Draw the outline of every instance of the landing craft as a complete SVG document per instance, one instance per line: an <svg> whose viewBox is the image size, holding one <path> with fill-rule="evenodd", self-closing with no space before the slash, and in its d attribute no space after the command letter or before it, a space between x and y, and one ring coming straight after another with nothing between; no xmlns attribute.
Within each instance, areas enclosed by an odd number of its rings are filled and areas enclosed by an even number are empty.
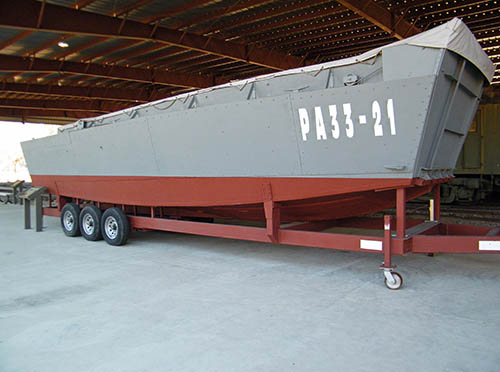
<svg viewBox="0 0 500 372"><path fill-rule="evenodd" d="M94 118L87 119L62 127L57 135L22 143L33 184L45 187L59 198L59 211L65 214L64 205L72 201L73 214L78 214L80 206L91 203L95 208L93 218L100 220L99 211L117 205L139 227L139 216L168 219L207 218L267 221L271 241L277 241L280 223L323 221L363 215L394 207L396 190L404 190L404 200L411 200L428 192L437 184L450 180L461 148L478 105L483 89L493 78L494 66L464 23L456 18L434 29L351 58L279 72L187 93ZM98 222L104 233L120 227ZM253 232L239 236L259 240ZM373 246L362 239L361 248ZM149 228L158 228L163 223L155 222Z"/></svg>
<svg viewBox="0 0 500 372"><path fill-rule="evenodd" d="M124 205L163 206L167 215L239 218L247 220L263 220L262 184L271 184L274 201L282 203L281 221L308 221L357 216L393 207L392 189L407 185L409 200L426 193L434 183L448 181L476 109L484 85L492 78L493 66L472 34L460 20L455 19L437 28L352 58L270 74L184 94L64 126L57 135L22 143L33 184L47 187L51 193L66 197Z"/></svg>

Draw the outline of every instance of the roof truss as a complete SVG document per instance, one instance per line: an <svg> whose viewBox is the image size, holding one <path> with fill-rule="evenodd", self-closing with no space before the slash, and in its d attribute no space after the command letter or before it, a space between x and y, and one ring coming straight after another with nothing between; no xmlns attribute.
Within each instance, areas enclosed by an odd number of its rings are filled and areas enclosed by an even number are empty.
<svg viewBox="0 0 500 372"><path fill-rule="evenodd" d="M413 24L409 23L401 16L395 15L385 8L376 3L372 0L337 0L337 2L368 20L390 34L399 39L403 39L421 32L421 30Z"/></svg>
<svg viewBox="0 0 500 372"><path fill-rule="evenodd" d="M75 34L158 42L217 55L256 65L282 70L300 66L304 62L303 58L284 54L275 51L256 48L248 48L244 45L213 38L133 21L83 11L79 11L65 7L41 2L34 0L17 0L13 2L0 2L0 26L26 30L39 30L69 34ZM44 6L42 21L39 21L42 6ZM66 21L71 18L71 22Z"/></svg>

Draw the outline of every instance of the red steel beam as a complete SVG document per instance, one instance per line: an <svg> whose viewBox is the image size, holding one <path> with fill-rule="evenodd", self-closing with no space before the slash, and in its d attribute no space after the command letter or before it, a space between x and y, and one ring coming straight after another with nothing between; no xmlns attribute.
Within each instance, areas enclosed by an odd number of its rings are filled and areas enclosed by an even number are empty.
<svg viewBox="0 0 500 372"><path fill-rule="evenodd" d="M46 3L46 0L42 0L42 3L40 8L38 17L37 22L37 27L35 28L39 28L41 24L43 17L45 7Z"/></svg>
<svg viewBox="0 0 500 372"><path fill-rule="evenodd" d="M190 28L190 26L194 26L200 23L204 23L210 21L223 17L227 15L236 13L247 10L270 2L270 0L249 0L242 2L242 1L234 3L233 5L227 8L222 8L209 13L210 14L204 14L198 17L189 19L188 21L180 21L170 26L176 29ZM196 32L202 34L207 33L209 29L205 28Z"/></svg>
<svg viewBox="0 0 500 372"><path fill-rule="evenodd" d="M35 54L40 51L53 46L57 44L61 41L65 41L76 35L67 35L63 37L57 37L54 39L49 41L33 50L24 53L23 55L31 55ZM77 11L78 10L86 6L95 1L96 0L87 0L85 1L81 1L75 4L74 7ZM38 29L42 20L43 10L45 4L45 0L40 11L39 21L37 25L38 25ZM119 14L123 14L122 9L116 11L121 13ZM30 32L28 31L26 36L29 36L33 31ZM146 0L150 2L155 0ZM114 12L112 16L116 16Z"/></svg>
<svg viewBox="0 0 500 372"><path fill-rule="evenodd" d="M23 56L33 55L42 50L47 49L57 44L61 41L65 41L76 35L67 34L62 38L59 36L49 41L33 50L24 53ZM54 59L58 58L62 58L67 55L75 53L83 48L80 45L80 47L64 51L64 49L61 53L57 53ZM110 15L116 16L129 12L130 6L123 8L119 9ZM86 48L91 46L107 40L107 38L99 38L97 39L85 44ZM142 5L146 5L146 2L150 2L155 0L142 0L136 3L135 2L135 7L139 7L141 5L138 3L145 3ZM81 2L74 5L75 9L79 10L82 6ZM31 34L33 32L28 31L27 34ZM131 45L132 45L139 42L132 42ZM84 6L90 4L89 3L82 5Z"/></svg>
<svg viewBox="0 0 500 372"><path fill-rule="evenodd" d="M414 8L412 12L408 12L408 17L431 18L431 23L440 19L439 16L444 15L452 15L452 17L461 17L478 14L493 10L493 11L497 9L496 3L488 0L475 1L474 4L465 4L464 1L457 3L457 1L451 2L445 2L442 6L426 7L419 8L418 6L412 4L411 7Z"/></svg>
<svg viewBox="0 0 500 372"><path fill-rule="evenodd" d="M313 6L328 2L328 3L332 3L327 0L311 0L306 3L302 2L285 2L276 4L276 8L264 12L250 13L234 19L228 19L221 22L216 25L212 24L198 31L201 33L220 33L224 35L230 34L230 29L236 27L247 25L287 14L305 8L310 8ZM256 1L258 6L270 1L264 0L266 1ZM332 4L331 7L339 8L338 4ZM218 14L217 17L223 16L225 14ZM206 22L206 19L200 19L200 21ZM245 9L242 6L241 9ZM240 35L243 37L246 35Z"/></svg>
<svg viewBox="0 0 500 372"><path fill-rule="evenodd" d="M0 107L11 108L50 110L77 111L107 113L112 112L134 106L133 104L121 103L107 101L89 100L63 100L22 99L0 98Z"/></svg>
<svg viewBox="0 0 500 372"><path fill-rule="evenodd" d="M146 41L150 40L217 55L279 70L287 69L303 65L302 58L259 48L248 49L245 45L166 28L149 25L134 21L126 21L108 16L76 10L51 4L45 4L44 17L40 30L54 32L129 39ZM14 3L0 2L0 26L28 30L36 30L37 16L40 10L41 3L34 0L18 0Z"/></svg>
<svg viewBox="0 0 500 372"><path fill-rule="evenodd" d="M281 23L267 25L253 29L256 31L248 30L249 35L244 36L248 42L259 44L271 40L290 35L292 33L303 32L305 33L319 28L323 28L327 26L336 27L340 31L342 27L347 27L353 24L349 22L358 22L363 21L363 18L356 14L344 12L346 13L334 14L330 16L326 16L323 14L315 13L315 15L310 15L308 14L291 19ZM291 30L284 26L293 24L293 29ZM312 16L315 20L311 26L309 21ZM261 32L266 30L271 32Z"/></svg>
<svg viewBox="0 0 500 372"><path fill-rule="evenodd" d="M241 239L260 242L269 242L269 239L264 228L263 228L218 224L214 224L166 219L132 216L128 216L130 222L133 227L139 229L150 229L177 232L183 233L226 238Z"/></svg>
<svg viewBox="0 0 500 372"><path fill-rule="evenodd" d="M215 224L165 219L134 216L128 216L131 225L135 228L140 229L148 229L168 231L207 236L236 239L240 239L261 242L272 242L264 228L219 224ZM360 240L364 239L374 241L383 241L378 237L358 235L336 234L306 231L278 230L278 242L284 244L350 251L366 251L360 248Z"/></svg>
<svg viewBox="0 0 500 372"><path fill-rule="evenodd" d="M463 235L444 236L438 235L417 235L412 238L412 246L411 251L414 253L473 253L484 254L499 253L499 251L479 250L479 241L487 242L490 241L499 242L499 236L482 236L478 234L477 236ZM462 225L462 229L465 230L473 226Z"/></svg>
<svg viewBox="0 0 500 372"><path fill-rule="evenodd" d="M106 37L100 37L79 47L68 50L64 50L60 53L57 53L52 59L59 59L102 42L110 39ZM60 41L65 41L76 35L69 34L61 38L60 36L51 40L35 49L23 54L24 56L33 55L40 51L51 47L55 45ZM119 45L100 52L94 58L101 56L105 57L115 51L133 46L142 42L137 40L127 40L126 42ZM146 5L155 0L140 0L140 1L125 7L119 9L109 15L116 17L127 13L133 9ZM172 15L186 7L180 6L170 12ZM158 49L166 47L164 44L154 46L156 47L152 49ZM24 37L28 36L34 32L32 31L26 31ZM75 4L75 9L81 9L81 4ZM118 61L127 57L123 56L114 60ZM37 74L36 78L42 76L47 74ZM14 73L9 76L10 77L16 76L18 74Z"/></svg>
<svg viewBox="0 0 500 372"><path fill-rule="evenodd" d="M47 60L36 58L29 58L7 55L0 55L0 71L11 72L58 72L90 76L111 78L155 84L195 88L209 87L216 84L215 78L194 74L186 74L148 69L131 68L127 67L66 61Z"/></svg>
<svg viewBox="0 0 500 372"><path fill-rule="evenodd" d="M399 39L403 39L421 32L419 28L408 22L401 16L393 14L387 9L371 0L337 0L338 3L358 14L392 35Z"/></svg>
<svg viewBox="0 0 500 372"><path fill-rule="evenodd" d="M81 98L101 99L112 100L120 100L134 102L147 102L153 99L166 98L170 94L161 94L155 89L124 89L92 87L66 86L39 84L9 83L5 82L0 84L0 90L5 92L37 94L49 96L55 96Z"/></svg>
<svg viewBox="0 0 500 372"><path fill-rule="evenodd" d="M39 117L46 118L64 118L68 119L67 122L73 121L77 119L92 117L96 116L96 112L69 111L55 110L30 109L4 108L0 108L0 118L10 118L15 119L18 121L26 122L29 118Z"/></svg>
<svg viewBox="0 0 500 372"><path fill-rule="evenodd" d="M316 56L321 57L319 61L332 60L343 58L350 56L357 55L372 49L386 45L394 41L393 37L387 37L368 41L361 43L361 42L356 44L361 46L354 48L347 47L342 49L338 47L334 46L317 50L314 51L310 54L311 58Z"/></svg>
<svg viewBox="0 0 500 372"><path fill-rule="evenodd" d="M138 49L136 49L125 54L114 58L109 59L105 59L107 63L114 63L118 62L123 61L128 65L127 60L131 59L135 57L140 56L153 51L162 49L163 48L168 48L170 47L164 44L151 43L150 45L144 44Z"/></svg>
<svg viewBox="0 0 500 372"><path fill-rule="evenodd" d="M281 31L286 30L288 33L296 30L285 29L286 26L296 25L300 23L311 22L320 18L327 19L327 23L332 24L334 21L330 17L338 14L338 19L343 21L349 12L336 4L327 4L321 6L322 1L314 1L313 5L319 4L318 6L301 13L292 12L288 14L290 8L284 8L288 10L278 19L271 18L265 23L262 22L257 25L249 23L243 30L236 24L233 28L229 30L226 27L222 32L225 38L239 39L243 39L247 40L253 38L254 40L256 34L260 35L267 31L281 29ZM357 14L353 19L360 18ZM302 7L305 7L302 2Z"/></svg>
<svg viewBox="0 0 500 372"><path fill-rule="evenodd" d="M299 24L295 23L293 28L277 30L264 36L258 35L248 35L254 33L251 29L242 33L240 29L236 29L235 35L239 37L238 34L245 34L241 36L248 40L249 38L262 47L266 48L267 45L278 44L283 49L283 43L291 43L294 39L309 40L313 37L310 31L316 31L314 37L320 37L324 34L329 35L341 32L347 32L365 27L368 28L368 25L360 25L358 21L350 27L346 22L348 20L345 16L348 10L342 7L343 10L337 11L333 10L322 12L322 19L317 19L315 23ZM423 5L427 5L437 1L420 1L416 0L409 4L405 3L401 5L396 5L391 8L393 13L396 13ZM455 7L445 6L439 7L439 11L444 12L465 6L463 3L459 6L455 4ZM228 32L227 28L231 26L231 18L228 22L224 22L224 29L220 32L226 36ZM342 30L336 27L337 23L334 21L338 19L344 24ZM339 18L335 16L335 20L330 19L326 15L331 16L335 14L344 14ZM278 15L277 10L265 13L265 16L274 14ZM236 20L242 24L247 23L245 18ZM307 13L311 19L318 18L314 14ZM254 29L262 32L262 26L258 26ZM291 7L302 5L299 3L295 4L291 3ZM299 49L297 48L286 50L292 52ZM235 26L240 27L237 22ZM371 22L370 26L375 27ZM253 17L258 20L258 17ZM290 23L290 20L285 21ZM382 30L377 31L382 33Z"/></svg>
<svg viewBox="0 0 500 372"><path fill-rule="evenodd" d="M176 30L187 26L195 24L201 21L205 22L222 16L229 12L233 13L239 11L247 9L250 7L254 7L270 1L271 0L251 0L249 1L236 3L228 9L227 8L208 14L204 14L204 15L194 19L190 19L189 23L178 22L168 27ZM206 0L194 0L194 1L183 4L179 6L145 19L141 20L141 22L146 23L157 22L165 18L167 18L182 12L188 11L200 5L206 4ZM203 34L203 30L194 32L198 35ZM204 56L203 52L198 51L199 56ZM161 45L156 48L159 49ZM124 57L119 60L125 59Z"/></svg>
<svg viewBox="0 0 500 372"><path fill-rule="evenodd" d="M388 35L383 31L379 30L379 32L375 34L370 38L366 38L362 36L353 35L351 39L341 39L337 42L332 42L325 40L322 44L320 40L309 44L307 43L297 46L290 46L289 49L295 51L299 51L302 53L308 52L311 56L316 53L322 56L325 56L332 51L337 55L344 53L353 53L353 54L376 48L382 43L382 45L388 44L394 42L394 38Z"/></svg>
<svg viewBox="0 0 500 372"><path fill-rule="evenodd" d="M367 27L363 25L356 31L339 32L338 30L332 30L312 35L305 35L294 39L284 40L280 41L280 46L284 47L288 50L297 50L319 46L322 46L326 44L331 44L338 46L340 42L347 42L351 45L355 44L357 39L369 37L371 38L378 35L386 37L385 32L374 26L370 27L372 30L365 31Z"/></svg>
<svg viewBox="0 0 500 372"><path fill-rule="evenodd" d="M127 40L126 42L121 44L119 48L113 47L109 48L105 51L101 51L96 55L92 58L104 57L105 58L116 50L128 48L135 45L139 44L143 42L142 40ZM197 0L194 2L182 5L172 9L164 13L171 16L190 9L201 2ZM162 44L156 43L154 48L149 50L159 49L169 47L169 45ZM115 59L115 62L120 61L124 59L129 58L125 55ZM98 42L103 42L111 38L105 37L101 38L97 38ZM120 15L125 13L126 8L123 8L115 14ZM156 14L154 19L158 21L162 18L162 14ZM144 23L149 23L150 18L140 20ZM202 4L206 1L201 1ZM135 4L137 7L138 3Z"/></svg>

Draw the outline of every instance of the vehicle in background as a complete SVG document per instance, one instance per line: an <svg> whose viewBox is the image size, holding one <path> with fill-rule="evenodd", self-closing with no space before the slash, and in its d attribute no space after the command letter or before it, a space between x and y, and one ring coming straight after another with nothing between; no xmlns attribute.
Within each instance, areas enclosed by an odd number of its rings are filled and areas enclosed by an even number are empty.
<svg viewBox="0 0 500 372"><path fill-rule="evenodd" d="M500 104L486 104L480 106L471 125L468 135L458 159L455 171L455 179L447 183L441 185L441 198L442 203L491 201L497 199L500 192Z"/></svg>

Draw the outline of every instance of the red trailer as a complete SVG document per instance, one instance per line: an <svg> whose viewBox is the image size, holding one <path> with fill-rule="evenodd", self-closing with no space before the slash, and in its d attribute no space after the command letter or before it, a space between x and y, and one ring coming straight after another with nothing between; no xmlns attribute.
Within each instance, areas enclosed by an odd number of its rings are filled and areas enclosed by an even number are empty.
<svg viewBox="0 0 500 372"><path fill-rule="evenodd" d="M440 204L439 183L426 186L432 188L434 197L430 203L430 214L428 220L407 219L406 214L407 193L411 191L412 187L403 187L391 190L396 206L396 217L387 215L383 218L367 217L357 217L300 223L282 224L280 217L280 203L273 200L272 190L264 188L262 202L259 206L265 215L266 227L258 227L209 221L197 222L195 217L190 220L166 217L167 211L162 207L149 207L130 205L116 205L62 197L58 196L58 207L43 208L43 214L49 216L60 216L64 231L69 235L75 236L80 234L77 221L80 221L81 233L89 240L97 240L100 236L99 231L110 244L120 245L125 243L131 230L158 230L225 238L229 238L278 244L283 244L340 250L378 253L384 257L380 268L383 269L385 285L390 289L400 289L403 283L402 275L394 271L395 267L392 263L392 255L405 255L409 253L431 254L436 253L500 253L500 228L440 223ZM373 230L374 235L341 234L324 231L336 227ZM104 210L103 215L87 221L102 220L99 227L86 225L86 218L93 213L99 213Z"/></svg>
<svg viewBox="0 0 500 372"><path fill-rule="evenodd" d="M439 222L439 184L450 180L485 85L492 81L495 67L465 24L456 18L431 30L355 57L270 74L187 93L64 126L57 135L21 143L34 185L44 187L58 198L58 208L45 209L45 215L61 216L63 231L71 237L81 233L88 241L103 238L112 245L124 245L131 229L160 230L255 241L384 254L383 268L387 286L392 289L400 288L403 278L393 271L392 254L449 252L458 253L488 253L500 251L498 229L446 224ZM433 190L435 194L433 211L428 221L406 220L405 203ZM379 230L379 235L359 235L328 233L333 226ZM395 228L389 216L382 219L363 217L395 206L397 210Z"/></svg>

